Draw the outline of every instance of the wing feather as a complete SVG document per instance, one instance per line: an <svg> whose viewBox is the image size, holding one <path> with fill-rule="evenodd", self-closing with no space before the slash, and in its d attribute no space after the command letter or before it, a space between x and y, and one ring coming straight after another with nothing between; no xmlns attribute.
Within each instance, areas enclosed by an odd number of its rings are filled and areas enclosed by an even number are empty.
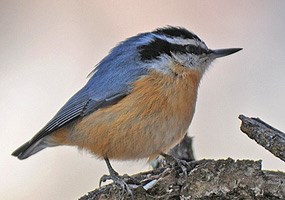
<svg viewBox="0 0 285 200"><path fill-rule="evenodd" d="M146 66L142 65L137 49L138 45L140 45L142 41L140 36L136 36L131 38L120 44L111 51L109 55L104 58L98 65L92 75L87 84L71 98L67 102L56 114L32 139L17 150L12 154L17 156L28 150L32 145L36 144L40 140L69 123L80 117L83 117L99 109L115 104L130 93L132 90L133 83L142 76L148 74L148 70Z"/></svg>

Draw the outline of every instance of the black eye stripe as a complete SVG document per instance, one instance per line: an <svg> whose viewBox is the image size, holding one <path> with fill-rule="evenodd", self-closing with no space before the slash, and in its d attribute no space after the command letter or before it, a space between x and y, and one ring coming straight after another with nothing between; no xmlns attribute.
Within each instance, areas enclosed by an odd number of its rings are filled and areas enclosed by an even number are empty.
<svg viewBox="0 0 285 200"><path fill-rule="evenodd" d="M211 52L207 49L201 48L199 45L198 47L194 45L186 45L186 50L189 54L190 53L197 55L203 54L206 53L204 54Z"/></svg>
<svg viewBox="0 0 285 200"><path fill-rule="evenodd" d="M205 53L208 53L208 50L198 47L194 45L183 45L173 44L161 39L157 38L156 39L149 43L149 44L138 47L139 53L140 51L141 60L144 61L148 60L157 59L160 55L165 54L171 56L171 52L184 54L189 53L193 54L198 55Z"/></svg>

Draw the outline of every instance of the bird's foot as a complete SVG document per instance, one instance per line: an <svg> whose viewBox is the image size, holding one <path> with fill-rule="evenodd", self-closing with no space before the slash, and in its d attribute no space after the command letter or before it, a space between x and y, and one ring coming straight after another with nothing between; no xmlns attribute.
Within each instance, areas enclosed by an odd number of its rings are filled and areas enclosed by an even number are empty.
<svg viewBox="0 0 285 200"><path fill-rule="evenodd" d="M115 184L117 187L121 189L123 194L131 195L133 198L133 194L132 190L129 185L129 180L131 180L130 177L125 175L121 176L117 174L114 174L110 175L103 175L100 179L100 184L99 182L100 188L102 183L108 180L112 180Z"/></svg>
<svg viewBox="0 0 285 200"><path fill-rule="evenodd" d="M167 164L177 169L177 167L179 171L183 173L184 176L185 174L185 177L188 173L189 168L191 168L191 166L187 161L178 159L171 155L163 153L160 154L165 158L166 165Z"/></svg>
<svg viewBox="0 0 285 200"><path fill-rule="evenodd" d="M112 168L108 159L106 158L105 158L109 171L110 175L103 175L100 179L99 185L101 188L101 184L106 181L108 180L112 180L118 188L122 190L122 195L131 195L131 198L134 199L133 193L132 190L131 185L138 185L142 185L137 180L131 177L126 174L122 176L121 176Z"/></svg>

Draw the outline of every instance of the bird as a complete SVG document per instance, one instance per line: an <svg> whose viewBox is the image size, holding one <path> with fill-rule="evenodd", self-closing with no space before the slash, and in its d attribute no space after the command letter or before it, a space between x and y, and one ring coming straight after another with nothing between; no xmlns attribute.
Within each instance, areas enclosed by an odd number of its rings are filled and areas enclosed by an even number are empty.
<svg viewBox="0 0 285 200"><path fill-rule="evenodd" d="M164 155L173 147L178 144L185 135L194 115L197 99L197 93L200 82L204 74L214 60L240 51L243 48L209 49L204 42L194 33L182 27L170 26L165 26L152 31L138 34L121 42L116 46L99 62L91 73L85 86L72 96L55 115L34 137L14 151L12 155L21 160L25 159L48 147L63 146L74 146L87 151L106 162L110 175L106 175L102 180L109 179L121 184L119 175L112 167L109 160L132 160L147 159L151 161L160 155Z"/></svg>

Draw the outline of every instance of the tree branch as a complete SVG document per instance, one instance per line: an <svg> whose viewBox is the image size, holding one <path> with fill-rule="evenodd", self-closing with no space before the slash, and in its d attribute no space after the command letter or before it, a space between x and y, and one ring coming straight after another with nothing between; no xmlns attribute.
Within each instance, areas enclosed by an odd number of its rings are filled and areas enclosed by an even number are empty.
<svg viewBox="0 0 285 200"><path fill-rule="evenodd" d="M142 186L137 186L131 185L133 188L134 199L148 199L152 200L156 199L160 200L165 199L246 199L285 199L285 173L281 172L261 171L261 161L252 161L248 160L236 161L230 158L226 160L203 160L191 162L191 168L188 168L188 175L179 174L176 168L161 168L151 171L142 173L132 176L142 184ZM98 189L97 189L80 198L80 200L123 199L131 199L131 196L124 196L116 186L111 184Z"/></svg>
<svg viewBox="0 0 285 200"><path fill-rule="evenodd" d="M248 137L255 140L258 144L262 146L269 151L274 155L279 158L283 161L285 161L285 134L282 132L274 128L268 124L258 118L249 118L243 115L240 115L239 118L242 122L240 130L245 133Z"/></svg>

